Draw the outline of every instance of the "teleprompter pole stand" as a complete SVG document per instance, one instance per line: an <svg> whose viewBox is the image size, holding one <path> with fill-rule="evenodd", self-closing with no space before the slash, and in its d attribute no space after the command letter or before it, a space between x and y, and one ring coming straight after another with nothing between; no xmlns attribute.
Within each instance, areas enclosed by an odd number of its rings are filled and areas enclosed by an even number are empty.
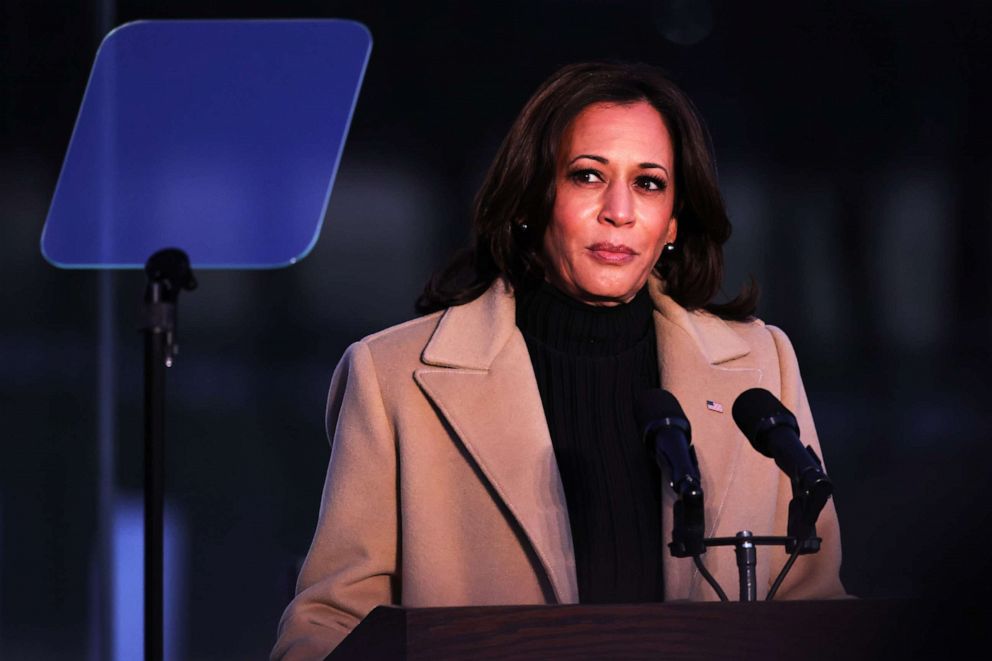
<svg viewBox="0 0 992 661"><path fill-rule="evenodd" d="M145 336L145 388L144 413L145 435L144 606L144 645L146 661L161 661L163 657L163 612L164 471L165 370L171 366L178 351L177 334L177 303L180 290L195 290L196 284L186 253L170 247L157 252L150 257L145 266L147 281L144 300L142 331Z"/></svg>

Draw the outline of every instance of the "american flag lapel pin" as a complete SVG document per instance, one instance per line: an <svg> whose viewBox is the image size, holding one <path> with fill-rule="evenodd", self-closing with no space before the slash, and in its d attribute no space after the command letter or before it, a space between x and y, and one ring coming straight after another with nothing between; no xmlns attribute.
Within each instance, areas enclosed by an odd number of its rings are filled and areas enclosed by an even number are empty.
<svg viewBox="0 0 992 661"><path fill-rule="evenodd" d="M720 413L724 413L724 409L723 405L718 402L710 400L706 400L706 405L707 409Z"/></svg>

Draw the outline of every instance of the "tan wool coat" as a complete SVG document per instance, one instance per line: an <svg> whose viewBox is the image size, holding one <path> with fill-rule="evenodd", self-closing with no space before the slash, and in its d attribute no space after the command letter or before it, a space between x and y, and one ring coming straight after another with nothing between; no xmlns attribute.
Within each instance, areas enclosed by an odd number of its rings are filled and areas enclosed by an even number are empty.
<svg viewBox="0 0 992 661"><path fill-rule="evenodd" d="M402 324L357 342L347 350L332 379L327 410L331 454L315 536L298 580L297 595L283 613L273 659L323 659L376 605L437 606L577 603L577 587L568 513L546 420L526 344L515 324L515 302L506 285L499 280L477 300ZM760 322L728 322L704 312L689 312L664 295L662 283L652 278L650 283L662 387L676 395L690 421L703 482L707 536L731 536L744 528L758 535L785 535L791 486L774 462L753 450L733 422L729 409L741 391L754 387L767 388L798 416L802 439L822 457L793 348L781 330ZM819 554L800 556L776 598L831 598L845 595L839 577L841 551L837 518L831 501L816 526L823 541ZM672 558L666 551L662 560L666 599L713 600L716 596L689 559ZM703 555L705 565L730 594L736 592L737 573L733 549L719 546ZM764 596L787 557L781 548L762 547L758 554L759 599ZM666 485L663 498L665 544L671 541L672 490Z"/></svg>

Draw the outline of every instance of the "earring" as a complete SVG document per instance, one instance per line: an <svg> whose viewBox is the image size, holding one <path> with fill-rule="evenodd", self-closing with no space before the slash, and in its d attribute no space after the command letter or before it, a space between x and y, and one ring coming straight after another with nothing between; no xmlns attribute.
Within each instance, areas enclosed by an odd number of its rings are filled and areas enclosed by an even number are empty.
<svg viewBox="0 0 992 661"><path fill-rule="evenodd" d="M522 231L526 232L529 228L528 224L525 223L521 223L520 227Z"/></svg>
<svg viewBox="0 0 992 661"><path fill-rule="evenodd" d="M663 254L668 254L668 255L672 254L675 250L675 246L674 243L669 242L671 243L666 243L663 249Z"/></svg>

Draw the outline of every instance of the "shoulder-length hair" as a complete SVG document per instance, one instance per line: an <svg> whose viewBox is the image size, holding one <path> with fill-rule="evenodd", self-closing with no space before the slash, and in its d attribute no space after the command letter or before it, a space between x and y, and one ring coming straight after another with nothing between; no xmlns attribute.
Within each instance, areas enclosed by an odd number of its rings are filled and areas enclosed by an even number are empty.
<svg viewBox="0 0 992 661"><path fill-rule="evenodd" d="M759 290L752 279L735 299L718 305L712 302L721 287L724 266L722 246L729 238L732 230L719 189L709 136L691 100L658 69L644 64L595 62L567 65L545 81L523 108L500 147L474 203L474 246L458 254L448 267L430 279L416 305L418 312L429 312L469 302L482 294L498 276L507 279L516 292L531 289L545 280L541 256L542 240L554 207L558 150L565 130L584 108L597 103L630 104L645 101L661 114L673 142L675 157L674 171L675 213L679 226L674 250L662 256L654 271L664 280L666 293L686 309L705 309L726 319L747 319L754 314Z"/></svg>

